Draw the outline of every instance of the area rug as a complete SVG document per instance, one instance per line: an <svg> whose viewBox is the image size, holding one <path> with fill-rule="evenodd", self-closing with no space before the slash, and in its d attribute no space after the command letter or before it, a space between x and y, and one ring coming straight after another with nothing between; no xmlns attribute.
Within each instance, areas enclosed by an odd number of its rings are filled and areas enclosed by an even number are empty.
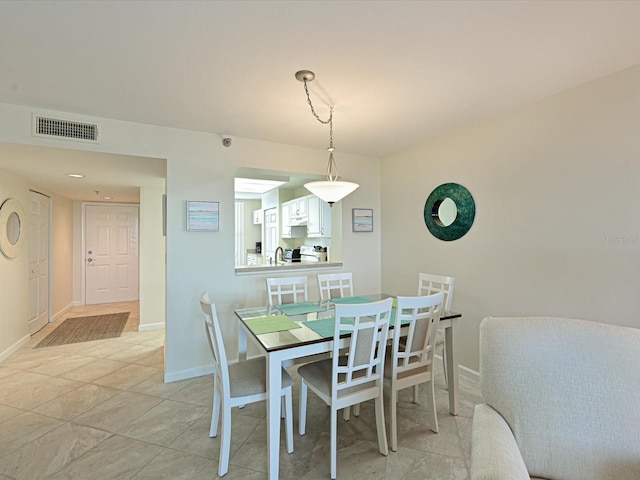
<svg viewBox="0 0 640 480"><path fill-rule="evenodd" d="M98 315L82 317L68 318L33 348L39 348L60 345L112 338L120 336L126 324L130 312L121 312L119 313Z"/></svg>

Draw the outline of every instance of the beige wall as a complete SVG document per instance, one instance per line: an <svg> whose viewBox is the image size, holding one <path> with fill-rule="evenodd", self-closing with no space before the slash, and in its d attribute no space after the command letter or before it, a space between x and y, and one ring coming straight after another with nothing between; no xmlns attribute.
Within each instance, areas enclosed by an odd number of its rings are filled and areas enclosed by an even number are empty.
<svg viewBox="0 0 640 480"><path fill-rule="evenodd" d="M234 138L233 148L222 147L219 135L186 131L93 117L72 116L77 120L98 121L101 126L101 144L94 145L31 136L31 113L60 116L65 114L0 103L0 141L45 146L167 159L167 198L166 279L166 352L165 379L172 380L191 377L210 371L211 365L210 353L203 332L202 321L197 300L202 290L208 290L216 301L229 356L235 357L237 349L237 325L233 312L235 308L265 303L264 275L236 276L234 261L234 177L237 169L246 167L302 174L322 175L326 164L326 151L239 138ZM365 235L354 236L351 231L350 212L352 208L373 208L379 226L380 204L380 159L340 153L338 160L343 178L359 182L362 187L332 209L342 208L346 214L336 217L342 219L343 240L341 248L344 270L353 271L360 292L378 291L380 287L380 231ZM185 226L185 208L186 200L220 201L220 232L187 232ZM26 328L26 309L23 315L18 311L6 321L15 329ZM81 215L81 208L74 203L74 224ZM26 280L15 288L27 292ZM17 341L18 333L12 333L9 343ZM74 283L74 296L79 287ZM18 296L7 299L13 303ZM77 247L74 237L74 252Z"/></svg>
<svg viewBox="0 0 640 480"><path fill-rule="evenodd" d="M51 196L52 210L51 216L52 228L52 236L51 267L52 275L51 316L56 319L72 306L73 298L73 201L59 196Z"/></svg>
<svg viewBox="0 0 640 480"><path fill-rule="evenodd" d="M25 237L17 257L13 259L9 259L0 252L0 362L27 341L29 337L28 320L28 278L29 266L27 237ZM9 198L14 198L19 201L26 216L29 209L29 195L28 186L20 179L10 174L0 171L0 205ZM26 229L23 234L28 235Z"/></svg>
<svg viewBox="0 0 640 480"><path fill-rule="evenodd" d="M208 290L216 302L227 346L227 356L235 357L237 350L237 324L233 310L240 307L266 304L264 280L267 275L235 275L234 256L234 203L233 180L237 168L244 167L281 171L299 175L307 173L321 174L326 164L326 151L310 149L247 139L234 139L233 148L223 148L217 136L182 131L179 138L175 138L168 156L167 185L169 214L169 234L167 240L167 378L171 380L199 372L209 363L207 347L202 336L202 320L198 310L197 297L204 290ZM353 271L355 279L362 291L378 291L380 287L380 232L375 232L364 238L353 238L349 224L342 223L343 239L342 252L345 271ZM338 159L343 177L361 183L361 188L334 207L350 212L351 208L369 206L379 213L380 179L379 159L343 154ZM186 232L184 225L184 204L187 199L220 201L220 232Z"/></svg>
<svg viewBox="0 0 640 480"><path fill-rule="evenodd" d="M383 246L382 261L382 290L411 294L416 291L417 272L429 272L457 277L452 307L465 315L456 333L460 363L473 370L478 370L478 325L484 316L556 315L602 321L608 323L640 327L640 301L637 292L640 282L640 134L640 67L635 67L555 96L492 121L476 125L385 158L382 163ZM467 187L475 198L477 210L474 226L466 236L452 243L434 239L423 224L424 201L434 188L445 182L457 182Z"/></svg>
<svg viewBox="0 0 640 480"><path fill-rule="evenodd" d="M165 328L166 304L165 288L166 278L166 238L163 234L163 215L162 208L164 188L142 187L140 191L140 208L139 212L140 232L139 258L140 280L139 290L140 306L140 320L139 327L140 331Z"/></svg>

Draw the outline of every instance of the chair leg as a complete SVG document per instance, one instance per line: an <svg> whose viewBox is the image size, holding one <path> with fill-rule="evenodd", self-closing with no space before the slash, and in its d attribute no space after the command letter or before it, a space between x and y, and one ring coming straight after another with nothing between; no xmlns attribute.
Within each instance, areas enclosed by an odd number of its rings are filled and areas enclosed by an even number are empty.
<svg viewBox="0 0 640 480"><path fill-rule="evenodd" d="M343 410L343 418L346 422L350 419L350 415L351 407L345 407ZM352 405L353 409L353 412L354 416L358 417L360 412L360 403L359 403Z"/></svg>
<svg viewBox="0 0 640 480"><path fill-rule="evenodd" d="M337 412L332 405L331 410L331 433L330 431L331 438L330 442L331 454L331 479L337 479Z"/></svg>
<svg viewBox="0 0 640 480"><path fill-rule="evenodd" d="M414 385L413 392L413 403L416 404L418 403L419 393L419 385Z"/></svg>
<svg viewBox="0 0 640 480"><path fill-rule="evenodd" d="M214 379L213 401L212 408L212 415L210 429L210 437L217 437L217 430L220 417L220 392L219 392L216 384L216 380Z"/></svg>
<svg viewBox="0 0 640 480"><path fill-rule="evenodd" d="M220 448L219 463L218 476L222 477L228 472L229 458L230 454L231 432L231 409L223 398L222 403L222 425L220 439Z"/></svg>
<svg viewBox="0 0 640 480"><path fill-rule="evenodd" d="M390 423L391 445L391 451L397 451L397 391L394 384L392 386L390 396L390 402L391 418Z"/></svg>
<svg viewBox="0 0 640 480"><path fill-rule="evenodd" d="M431 380L429 383L429 389L427 397L427 408L431 418L430 424L431 426L430 430L437 434L439 431L435 401L434 379L433 378L433 374Z"/></svg>
<svg viewBox="0 0 640 480"><path fill-rule="evenodd" d="M288 387L285 391L283 398L285 405L285 426L287 449L287 453L293 453L294 448L293 445L293 424L292 401L292 388Z"/></svg>
<svg viewBox="0 0 640 480"><path fill-rule="evenodd" d="M443 372L444 370L445 386L448 391L449 380L448 382L448 374L446 360L446 347L444 344L442 350Z"/></svg>
<svg viewBox="0 0 640 480"><path fill-rule="evenodd" d="M299 434L304 435L306 431L306 420L307 398L307 387L303 379L301 379L300 395L299 402Z"/></svg>
<svg viewBox="0 0 640 480"><path fill-rule="evenodd" d="M282 396L281 399L281 419L284 419L285 417L286 405L284 396Z"/></svg>
<svg viewBox="0 0 640 480"><path fill-rule="evenodd" d="M375 399L375 413L376 417L377 433L380 453L384 455L388 455L388 447L386 433L384 414L383 399L382 391L380 391L380 395Z"/></svg>

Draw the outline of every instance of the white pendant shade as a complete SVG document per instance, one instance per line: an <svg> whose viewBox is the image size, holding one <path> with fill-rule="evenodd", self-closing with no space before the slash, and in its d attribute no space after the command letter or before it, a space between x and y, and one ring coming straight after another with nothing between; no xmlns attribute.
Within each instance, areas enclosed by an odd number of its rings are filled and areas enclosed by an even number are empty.
<svg viewBox="0 0 640 480"><path fill-rule="evenodd" d="M357 183L342 181L328 181L317 181L304 184L305 188L318 197L331 205L351 193L359 187Z"/></svg>
<svg viewBox="0 0 640 480"><path fill-rule="evenodd" d="M307 82L313 81L316 75L312 72L307 70L301 70L296 73L296 78L303 83L309 106L313 115L320 123L329 125L330 140L328 149L329 153L329 157L327 167L327 180L307 183L303 186L317 197L326 202L331 206L335 203L354 191L360 186L356 183L343 181L338 181L339 176L337 166L334 157L333 132L333 105L330 106L329 120L323 120L318 116L313 107L307 86Z"/></svg>

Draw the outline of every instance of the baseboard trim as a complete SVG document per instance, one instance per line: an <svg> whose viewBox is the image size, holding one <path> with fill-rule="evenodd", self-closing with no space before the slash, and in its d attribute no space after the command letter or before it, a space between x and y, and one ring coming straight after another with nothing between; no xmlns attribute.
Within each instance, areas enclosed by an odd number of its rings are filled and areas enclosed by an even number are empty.
<svg viewBox="0 0 640 480"><path fill-rule="evenodd" d="M165 373L164 378L164 383L169 383L181 380L198 377L206 375L212 374L214 370L213 366L205 366L197 368L191 369L170 373Z"/></svg>
<svg viewBox="0 0 640 480"><path fill-rule="evenodd" d="M30 335L26 335L19 340L4 351L0 353L0 362L4 361L7 358L25 344L29 341L30 337Z"/></svg>
<svg viewBox="0 0 640 480"><path fill-rule="evenodd" d="M480 376L479 372L473 370L462 365L459 365L459 374L474 381L479 382L480 380Z"/></svg>
<svg viewBox="0 0 640 480"><path fill-rule="evenodd" d="M162 322L160 323L159 323L139 325L138 330L139 332L146 331L159 330L164 329L166 323Z"/></svg>
<svg viewBox="0 0 640 480"><path fill-rule="evenodd" d="M480 373L469 368L459 364L458 369L459 375L463 376L477 382L481 381L480 380ZM442 356L438 355L434 356L440 361L438 362L442 362Z"/></svg>
<svg viewBox="0 0 640 480"><path fill-rule="evenodd" d="M51 323L56 321L56 320L62 316L67 312L74 306L72 302L66 306L53 315L51 319Z"/></svg>
<svg viewBox="0 0 640 480"><path fill-rule="evenodd" d="M72 306L83 306L85 305L84 302L80 301L74 301L72 304Z"/></svg>

